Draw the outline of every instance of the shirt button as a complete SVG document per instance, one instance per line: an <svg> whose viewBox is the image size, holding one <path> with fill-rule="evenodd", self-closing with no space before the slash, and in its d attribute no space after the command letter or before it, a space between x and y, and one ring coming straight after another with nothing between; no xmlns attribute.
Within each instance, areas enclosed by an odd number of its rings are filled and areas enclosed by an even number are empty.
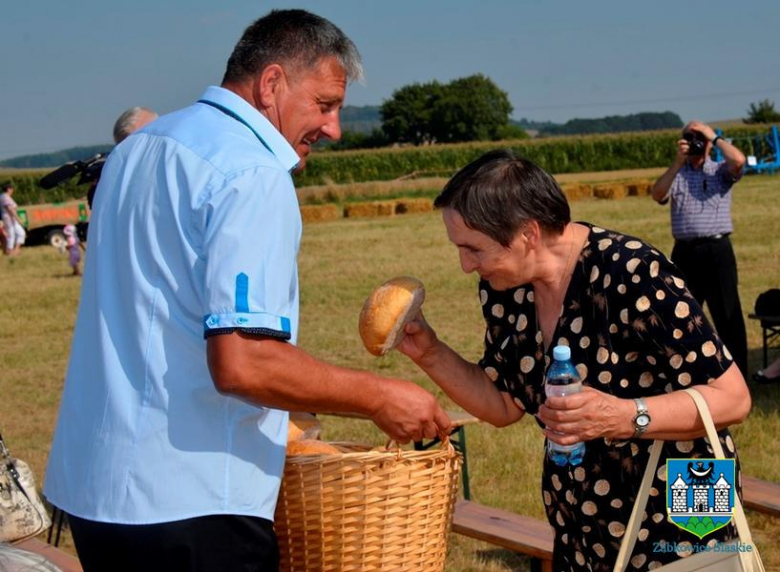
<svg viewBox="0 0 780 572"><path fill-rule="evenodd" d="M248 319L244 317L240 317L236 319L236 323L239 325L242 325L247 323L248 321Z"/></svg>
<svg viewBox="0 0 780 572"><path fill-rule="evenodd" d="M210 326L215 326L217 325L219 321L217 317L213 315L209 317L208 321L207 321Z"/></svg>

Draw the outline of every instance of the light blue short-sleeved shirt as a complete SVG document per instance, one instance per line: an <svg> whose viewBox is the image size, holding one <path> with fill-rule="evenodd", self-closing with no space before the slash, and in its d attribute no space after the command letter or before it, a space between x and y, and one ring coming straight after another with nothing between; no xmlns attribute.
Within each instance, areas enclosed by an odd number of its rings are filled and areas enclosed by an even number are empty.
<svg viewBox="0 0 780 572"><path fill-rule="evenodd" d="M211 514L240 514L272 519L284 463L288 413L257 406L217 392L206 364L206 336L240 329L296 341L298 318L297 255L301 231L300 212L290 172L300 160L290 145L257 110L229 90L210 86L197 104L155 120L114 149L105 165L94 202L79 309L58 422L46 475L45 494L53 504L76 516L97 521L131 524L166 522Z"/></svg>

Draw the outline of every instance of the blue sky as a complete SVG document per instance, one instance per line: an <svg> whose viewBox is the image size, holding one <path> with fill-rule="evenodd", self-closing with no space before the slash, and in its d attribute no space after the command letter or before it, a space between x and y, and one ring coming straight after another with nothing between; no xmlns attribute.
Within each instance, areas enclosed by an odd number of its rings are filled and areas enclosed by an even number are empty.
<svg viewBox="0 0 780 572"><path fill-rule="evenodd" d="M780 1L768 0L749 2L675 2L664 0L637 2L557 0L391 0L266 1L142 0L116 2L109 0L6 0L0 12L0 158L110 142L113 122L126 107L144 105L164 114L195 101L207 85L219 83L228 56L246 26L272 8L304 7L330 19L352 37L362 54L367 74L366 84L349 87L347 105L379 105L398 88L413 82L445 81L481 72L507 91L515 110L512 117L563 122L571 118L672 110L685 120L697 118L707 121L744 117L749 104L769 97L780 106Z"/></svg>

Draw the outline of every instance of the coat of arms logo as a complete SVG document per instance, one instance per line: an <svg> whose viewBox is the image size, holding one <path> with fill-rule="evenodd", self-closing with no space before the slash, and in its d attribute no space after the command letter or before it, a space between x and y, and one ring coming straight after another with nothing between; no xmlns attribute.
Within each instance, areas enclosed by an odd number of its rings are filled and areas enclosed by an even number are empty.
<svg viewBox="0 0 780 572"><path fill-rule="evenodd" d="M670 521L701 539L705 536L727 525L733 517L734 496L735 464L733 459L667 459L667 511Z"/></svg>

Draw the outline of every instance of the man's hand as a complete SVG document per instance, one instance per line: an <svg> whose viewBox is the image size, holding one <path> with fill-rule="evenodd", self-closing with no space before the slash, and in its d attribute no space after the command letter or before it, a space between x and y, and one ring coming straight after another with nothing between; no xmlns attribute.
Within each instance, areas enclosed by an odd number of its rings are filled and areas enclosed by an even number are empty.
<svg viewBox="0 0 780 572"><path fill-rule="evenodd" d="M548 397L545 403L539 408L538 418L546 427L544 434L552 441L565 446L602 437L625 439L633 436L632 420L635 413L635 405L631 400L619 398L589 387L584 386L581 392L563 397Z"/></svg>
<svg viewBox="0 0 780 572"><path fill-rule="evenodd" d="M678 169L682 167L685 163L688 157L690 146L688 141L681 137L677 142L677 152L675 158L674 166Z"/></svg>
<svg viewBox="0 0 780 572"><path fill-rule="evenodd" d="M697 121L693 121L687 125L686 129L691 131L695 131L701 133L706 139L706 140L711 142L716 136L716 134L712 128L706 124L702 122Z"/></svg>
<svg viewBox="0 0 780 572"><path fill-rule="evenodd" d="M442 409L433 395L413 383L400 380L388 379L382 383L383 394L380 407L371 417L375 424L392 438L400 444L438 437L442 439L451 433L451 421L447 415Z"/></svg>

